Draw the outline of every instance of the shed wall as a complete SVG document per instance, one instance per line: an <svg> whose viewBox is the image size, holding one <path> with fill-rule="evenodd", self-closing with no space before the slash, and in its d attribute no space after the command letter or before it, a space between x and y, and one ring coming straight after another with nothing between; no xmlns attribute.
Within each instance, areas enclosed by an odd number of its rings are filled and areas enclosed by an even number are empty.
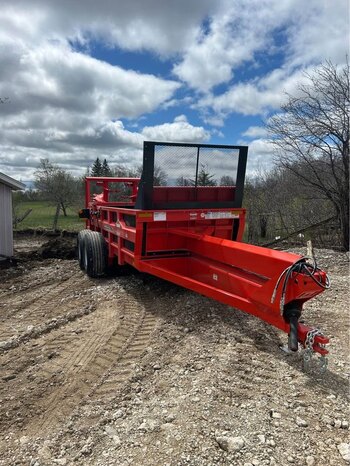
<svg viewBox="0 0 350 466"><path fill-rule="evenodd" d="M5 185L0 183L0 255L11 256L13 255L13 234L12 211L12 195L11 188Z"/></svg>

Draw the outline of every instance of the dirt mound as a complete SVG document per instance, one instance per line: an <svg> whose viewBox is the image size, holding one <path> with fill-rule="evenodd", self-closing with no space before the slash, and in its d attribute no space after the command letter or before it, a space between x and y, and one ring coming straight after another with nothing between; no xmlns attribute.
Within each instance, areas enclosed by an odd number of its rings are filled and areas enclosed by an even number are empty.
<svg viewBox="0 0 350 466"><path fill-rule="evenodd" d="M58 237L50 240L44 243L36 252L38 256L44 259L52 258L63 259L74 259L76 256L76 241L74 238L64 237Z"/></svg>
<svg viewBox="0 0 350 466"><path fill-rule="evenodd" d="M44 259L63 259L70 260L76 258L76 238L72 237L65 237L57 236L49 239L45 236L35 237L25 236L15 240L14 257L14 265L34 261L41 261Z"/></svg>

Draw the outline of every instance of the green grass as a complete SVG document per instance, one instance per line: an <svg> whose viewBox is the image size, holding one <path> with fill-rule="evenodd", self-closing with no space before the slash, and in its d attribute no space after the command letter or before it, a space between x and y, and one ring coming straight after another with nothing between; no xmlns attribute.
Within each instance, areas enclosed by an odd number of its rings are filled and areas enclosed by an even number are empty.
<svg viewBox="0 0 350 466"><path fill-rule="evenodd" d="M29 228L42 228L51 229L53 225L53 221L56 209L56 207L52 206L46 201L25 201L19 203L16 207L16 215L19 216L29 209L33 211L21 222L17 226L16 230L21 230ZM85 227L85 222L83 219L79 219L78 214L78 208L67 208L67 217L65 217L61 210L58 221L57 228L61 230L78 231Z"/></svg>

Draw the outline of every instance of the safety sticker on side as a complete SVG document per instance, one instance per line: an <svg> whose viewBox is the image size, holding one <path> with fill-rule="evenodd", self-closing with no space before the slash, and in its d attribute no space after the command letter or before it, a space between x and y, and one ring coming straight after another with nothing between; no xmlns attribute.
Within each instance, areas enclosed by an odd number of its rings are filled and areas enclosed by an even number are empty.
<svg viewBox="0 0 350 466"><path fill-rule="evenodd" d="M166 221L167 218L166 213L167 212L154 212L154 221Z"/></svg>
<svg viewBox="0 0 350 466"><path fill-rule="evenodd" d="M239 214L238 212L220 211L212 212L203 213L202 212L201 217L207 219L232 219L239 218Z"/></svg>

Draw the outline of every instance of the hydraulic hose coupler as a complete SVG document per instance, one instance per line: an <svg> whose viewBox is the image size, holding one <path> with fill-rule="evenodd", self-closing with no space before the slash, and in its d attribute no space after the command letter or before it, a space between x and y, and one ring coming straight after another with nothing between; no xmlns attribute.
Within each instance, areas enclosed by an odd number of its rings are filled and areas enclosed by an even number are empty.
<svg viewBox="0 0 350 466"><path fill-rule="evenodd" d="M290 326L288 342L288 346L290 350L295 352L298 351L298 321L301 315L301 309L295 302L287 304L284 308L283 315L285 320Z"/></svg>

